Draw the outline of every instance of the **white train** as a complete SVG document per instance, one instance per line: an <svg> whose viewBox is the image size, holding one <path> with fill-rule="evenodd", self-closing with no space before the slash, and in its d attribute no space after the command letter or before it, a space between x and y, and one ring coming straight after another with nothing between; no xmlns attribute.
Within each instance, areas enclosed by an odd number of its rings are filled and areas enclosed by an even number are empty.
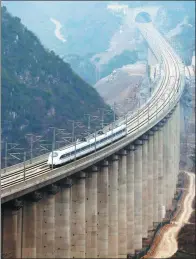
<svg viewBox="0 0 196 259"><path fill-rule="evenodd" d="M69 146L69 147L62 150L57 150L53 151L53 160L52 157L52 151L49 155L49 157L47 163L51 168L53 163L53 168L56 166L62 165L73 160L81 157L107 145L125 136L126 134L126 125L122 125L117 127L104 133L103 131L98 131L98 133L92 138L87 140L83 137L83 142L77 143L76 141L75 145Z"/></svg>

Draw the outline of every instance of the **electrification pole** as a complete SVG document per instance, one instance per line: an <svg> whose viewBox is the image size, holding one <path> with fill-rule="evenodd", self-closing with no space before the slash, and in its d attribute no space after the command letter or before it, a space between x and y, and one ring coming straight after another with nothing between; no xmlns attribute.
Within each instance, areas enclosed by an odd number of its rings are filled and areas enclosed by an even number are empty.
<svg viewBox="0 0 196 259"><path fill-rule="evenodd" d="M76 160L76 138L75 136L75 141L74 145L75 149L74 160Z"/></svg>
<svg viewBox="0 0 196 259"><path fill-rule="evenodd" d="M101 127L103 130L104 124L104 108L99 108L99 109L101 112Z"/></svg>
<svg viewBox="0 0 196 259"><path fill-rule="evenodd" d="M4 172L6 172L7 164L8 148L8 144L6 140L5 145L5 165Z"/></svg>
<svg viewBox="0 0 196 259"><path fill-rule="evenodd" d="M113 120L115 124L116 118L115 113L115 109L116 103L114 101L113 108Z"/></svg>
<svg viewBox="0 0 196 259"><path fill-rule="evenodd" d="M53 131L53 135L52 148L52 170L53 168L53 156L55 148L55 143L56 133L56 129L54 126Z"/></svg>
<svg viewBox="0 0 196 259"><path fill-rule="evenodd" d="M73 119L72 124L72 144L74 142L75 128L75 121Z"/></svg>
<svg viewBox="0 0 196 259"><path fill-rule="evenodd" d="M127 115L126 113L125 118L126 130L126 136L128 134L127 123Z"/></svg>
<svg viewBox="0 0 196 259"><path fill-rule="evenodd" d="M96 129L95 131L95 153L96 151Z"/></svg>
<svg viewBox="0 0 196 259"><path fill-rule="evenodd" d="M87 128L88 138L89 138L91 126L90 127L91 121L91 115L89 114L85 114L83 115L88 117Z"/></svg>
<svg viewBox="0 0 196 259"><path fill-rule="evenodd" d="M25 178L26 168L26 152L24 152L24 157L23 161L24 165L24 180L25 182Z"/></svg>

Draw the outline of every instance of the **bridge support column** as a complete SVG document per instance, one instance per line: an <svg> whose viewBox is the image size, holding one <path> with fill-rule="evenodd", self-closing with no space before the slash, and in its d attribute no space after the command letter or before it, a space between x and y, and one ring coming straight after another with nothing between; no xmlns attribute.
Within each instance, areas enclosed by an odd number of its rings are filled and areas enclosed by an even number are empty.
<svg viewBox="0 0 196 259"><path fill-rule="evenodd" d="M22 258L22 215L23 211L22 208L18 210L17 213L17 254L16 258Z"/></svg>
<svg viewBox="0 0 196 259"><path fill-rule="evenodd" d="M119 163L119 159L118 155L113 155L111 160L111 164L109 168L109 238L108 253L108 257L111 258L118 258L118 175Z"/></svg>
<svg viewBox="0 0 196 259"><path fill-rule="evenodd" d="M36 211L36 258L43 258L42 251L43 244L42 246L42 244L44 236L43 235L43 211L44 203L44 199L43 199L36 203L37 206Z"/></svg>
<svg viewBox="0 0 196 259"><path fill-rule="evenodd" d="M72 187L72 200L71 227L71 257L74 258L85 258L85 228L85 182L86 174L83 172L79 172L75 177L73 186Z"/></svg>
<svg viewBox="0 0 196 259"><path fill-rule="evenodd" d="M126 204L127 184L127 157L126 159L127 152L126 150L122 150L119 154L120 155L119 166L119 180L118 182L119 186L118 205L118 219L119 219L118 223L118 228L119 240L118 238L119 244L119 258L126 258L127 256L127 211Z"/></svg>
<svg viewBox="0 0 196 259"><path fill-rule="evenodd" d="M158 221L160 222L164 216L163 211L164 213L164 207L163 209L164 204L163 197L164 188L163 171L163 127L162 129L163 124L160 124L160 127L158 133L158 144L159 148L158 157Z"/></svg>
<svg viewBox="0 0 196 259"><path fill-rule="evenodd" d="M2 233L2 253L5 258L17 258L17 215L18 211L11 208L2 208L3 212L2 219L2 226L3 224Z"/></svg>
<svg viewBox="0 0 196 259"><path fill-rule="evenodd" d="M134 152L134 222L135 225L134 230L134 248L135 250L139 250L142 249L142 140L138 140L134 142L135 147L136 145L136 149Z"/></svg>
<svg viewBox="0 0 196 259"><path fill-rule="evenodd" d="M171 157L171 170L170 185L171 183L170 189L171 197L170 195L171 204L172 206L172 203L175 191L175 147L176 149L175 144L175 133L176 135L175 128L175 109L172 114L170 119L171 121L171 126L170 131L171 137L170 135L171 142L170 140Z"/></svg>
<svg viewBox="0 0 196 259"><path fill-rule="evenodd" d="M166 122L164 128L164 136L165 136L163 145L164 167L164 178L165 196L165 210L168 210L169 200L169 179L170 181L169 174L169 140L170 142L169 136L170 132L169 131L169 116L170 118L169 114L166 118Z"/></svg>
<svg viewBox="0 0 196 259"><path fill-rule="evenodd" d="M173 193L172 198L173 198L176 192L176 187L177 175L176 170L177 172L177 155L176 155L178 151L177 150L177 127L176 129L177 121L177 108L175 108L173 116L173 128L172 126L173 130L173 173L172 171L173 175Z"/></svg>
<svg viewBox="0 0 196 259"><path fill-rule="evenodd" d="M154 133L153 131L149 131L148 136L149 134L148 152L148 230L152 230L153 228L153 223L154 207L153 208L154 201L153 203L154 197L154 191L153 174L153 137Z"/></svg>
<svg viewBox="0 0 196 259"><path fill-rule="evenodd" d="M70 249L71 245L70 238L70 199L71 201L70 192L70 188L72 185L72 180L70 179L64 179L59 182L60 187L60 192L56 194L55 199L55 258L70 258Z"/></svg>
<svg viewBox="0 0 196 259"><path fill-rule="evenodd" d="M97 178L98 198L97 202L98 210L98 234L97 247L98 257L103 258L107 258L108 256L108 164L109 166L108 161L103 161L102 165L101 163L101 168Z"/></svg>
<svg viewBox="0 0 196 259"><path fill-rule="evenodd" d="M130 145L127 149L128 154L127 155L127 254L134 254L134 152L135 148L134 145Z"/></svg>
<svg viewBox="0 0 196 259"><path fill-rule="evenodd" d="M157 64L158 62L156 57L155 56L155 55L149 47L148 49L148 65L152 65L153 66Z"/></svg>
<svg viewBox="0 0 196 259"><path fill-rule="evenodd" d="M176 135L177 139L177 176L178 178L179 171L180 155L180 117L181 119L180 113L181 109L180 108L180 101L177 106L177 137Z"/></svg>
<svg viewBox="0 0 196 259"><path fill-rule="evenodd" d="M142 138L143 142L142 151L142 234L143 238L147 238L148 236L148 136L146 135L145 134Z"/></svg>
<svg viewBox="0 0 196 259"><path fill-rule="evenodd" d="M167 145L166 147L167 143L167 120L166 117L163 121L163 125L164 124L162 129L163 133L163 202L164 218L165 216L166 208L167 192L166 186L167 182Z"/></svg>
<svg viewBox="0 0 196 259"><path fill-rule="evenodd" d="M29 200L28 200L26 201L25 201L23 209L23 232L22 253L22 258L36 258L36 203Z"/></svg>
<svg viewBox="0 0 196 259"><path fill-rule="evenodd" d="M153 149L154 147L153 154L153 222L158 222L158 151L159 153L158 144L158 127L154 127L153 130L155 132L153 138Z"/></svg>
<svg viewBox="0 0 196 259"><path fill-rule="evenodd" d="M175 137L175 147L174 151L175 161L175 173L174 171L175 179L175 185L174 194L176 191L176 187L178 179L179 169L180 153L180 103L178 103L175 111L175 124L174 128L175 132L174 131Z"/></svg>
<svg viewBox="0 0 196 259"><path fill-rule="evenodd" d="M54 258L55 256L55 194L59 191L58 186L57 186L53 184L47 187L47 193L44 193L43 206L43 212L42 231L42 258Z"/></svg>
<svg viewBox="0 0 196 259"><path fill-rule="evenodd" d="M172 124L173 119L172 116L171 116L168 121L168 187L167 192L168 190L167 208L170 209L172 208L173 189L173 144L174 146L173 139L173 133L172 135L173 127L173 122Z"/></svg>
<svg viewBox="0 0 196 259"><path fill-rule="evenodd" d="M86 258L96 258L97 256L97 176L98 170L96 166L94 166L89 169L88 176L88 178L86 178L86 196L85 205L86 225Z"/></svg>

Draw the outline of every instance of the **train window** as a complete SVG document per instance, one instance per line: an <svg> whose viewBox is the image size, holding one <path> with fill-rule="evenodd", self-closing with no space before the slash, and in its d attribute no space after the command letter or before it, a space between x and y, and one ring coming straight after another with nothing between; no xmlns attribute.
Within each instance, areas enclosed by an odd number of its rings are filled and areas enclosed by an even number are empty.
<svg viewBox="0 0 196 259"><path fill-rule="evenodd" d="M65 154L61 156L60 159L65 159L63 158L67 157L67 154Z"/></svg>
<svg viewBox="0 0 196 259"><path fill-rule="evenodd" d="M103 133L103 131L101 129L99 132L98 130L98 135L102 135Z"/></svg>

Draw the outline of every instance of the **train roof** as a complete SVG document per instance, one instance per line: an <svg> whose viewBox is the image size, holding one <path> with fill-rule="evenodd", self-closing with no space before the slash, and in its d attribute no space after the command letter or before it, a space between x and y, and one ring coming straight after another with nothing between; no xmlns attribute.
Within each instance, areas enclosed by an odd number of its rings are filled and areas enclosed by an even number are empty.
<svg viewBox="0 0 196 259"><path fill-rule="evenodd" d="M113 133L115 133L127 127L126 126L126 125L123 124L123 125L117 127L112 130L114 131L110 130L106 132L101 135L96 135L96 141L98 141L106 137L106 136L110 136ZM81 142L83 143L76 144L76 149L77 149L87 146L87 145L92 144L95 142L95 137L91 137L88 141L88 138L87 141ZM69 146L69 147L62 150L55 150L54 152L58 153L58 155L60 155L64 154L69 153L75 150L75 145L73 145ZM50 154L51 156L51 153Z"/></svg>

